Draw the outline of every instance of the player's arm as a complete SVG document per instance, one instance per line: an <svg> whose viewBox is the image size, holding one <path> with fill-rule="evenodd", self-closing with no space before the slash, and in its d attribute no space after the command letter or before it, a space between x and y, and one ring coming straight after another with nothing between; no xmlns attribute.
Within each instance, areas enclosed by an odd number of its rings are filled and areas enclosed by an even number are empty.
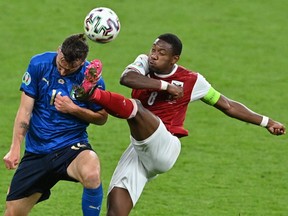
<svg viewBox="0 0 288 216"><path fill-rule="evenodd" d="M211 87L208 92L202 99L202 101L206 102L208 104L213 106L218 109L224 113L228 116L235 118L242 121L265 127L272 134L276 135L280 135L285 134L286 130L283 124L277 122L272 119L265 116L259 114L251 110L243 104L239 102L230 99L222 95L218 92L212 87Z"/></svg>
<svg viewBox="0 0 288 216"><path fill-rule="evenodd" d="M15 169L18 164L20 160L20 156L21 144L23 141L29 127L30 120L34 104L34 100L32 97L28 96L23 92L22 92L20 105L18 109L17 115L16 115L14 123L12 141L9 152L3 158L6 168L11 169Z"/></svg>
<svg viewBox="0 0 288 216"><path fill-rule="evenodd" d="M126 69L126 70L125 74L124 72L120 79L120 84L126 86L130 88L137 89L155 89L160 90L161 88L161 84L160 80L154 79L144 75L136 71L136 70L132 68L130 69Z"/></svg>
<svg viewBox="0 0 288 216"><path fill-rule="evenodd" d="M83 120L89 123L91 123L97 125L104 125L107 121L108 117L108 113L103 109L96 112L93 111L89 109L83 108L80 107L76 105L76 109L72 109L74 110L69 114L71 114L77 117L78 118Z"/></svg>
<svg viewBox="0 0 288 216"><path fill-rule="evenodd" d="M134 62L128 65L125 69L120 78L120 84L134 89L154 89L156 90L161 89L161 84L160 80L158 80L148 77L147 75L149 72L148 60L148 56L144 54L140 54L134 61Z"/></svg>
<svg viewBox="0 0 288 216"><path fill-rule="evenodd" d="M120 80L120 84L134 89L154 89L158 91L167 91L171 96L172 94L173 99L181 98L183 95L183 88L161 80L151 78L147 76L145 76L132 69L129 70L128 70L121 76Z"/></svg>
<svg viewBox="0 0 288 216"><path fill-rule="evenodd" d="M154 79L147 76L149 72L148 60L148 56L144 54L140 54L142 55L137 56L133 63L129 64L125 69L120 78L120 84L134 89L149 89L162 90L166 90L168 86L168 83L164 83L157 79Z"/></svg>
<svg viewBox="0 0 288 216"><path fill-rule="evenodd" d="M108 118L108 113L103 109L96 112L93 111L89 109L81 107L77 105L67 96L61 96L59 93L55 98L54 104L56 109L61 112L64 113L68 113L82 120L92 124L101 125L105 124Z"/></svg>

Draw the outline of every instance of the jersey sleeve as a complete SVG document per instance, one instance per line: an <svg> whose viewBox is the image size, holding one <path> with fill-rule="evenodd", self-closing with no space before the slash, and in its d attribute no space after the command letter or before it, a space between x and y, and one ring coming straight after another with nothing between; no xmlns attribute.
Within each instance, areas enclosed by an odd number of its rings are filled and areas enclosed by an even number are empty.
<svg viewBox="0 0 288 216"><path fill-rule="evenodd" d="M33 58L32 58L30 62L26 71L22 77L22 82L20 88L20 90L25 92L26 94L35 99L37 97L38 93L38 89L39 75L41 72L41 65L39 64L34 63Z"/></svg>
<svg viewBox="0 0 288 216"><path fill-rule="evenodd" d="M219 99L221 95L219 92L214 89L211 85L202 75L198 73L198 77L191 95L191 101L199 100L200 99L204 102L210 105L214 105Z"/></svg>
<svg viewBox="0 0 288 216"><path fill-rule="evenodd" d="M211 84L199 73L197 75L197 79L193 89L192 92L191 96L191 100L189 101L194 101L198 100L202 98L208 93L210 88L211 88Z"/></svg>
<svg viewBox="0 0 288 216"><path fill-rule="evenodd" d="M129 71L132 71L137 72L145 76L146 75L148 74L149 70L148 60L148 56L144 54L140 54L135 60L135 61L127 66L123 72L121 76L122 76Z"/></svg>

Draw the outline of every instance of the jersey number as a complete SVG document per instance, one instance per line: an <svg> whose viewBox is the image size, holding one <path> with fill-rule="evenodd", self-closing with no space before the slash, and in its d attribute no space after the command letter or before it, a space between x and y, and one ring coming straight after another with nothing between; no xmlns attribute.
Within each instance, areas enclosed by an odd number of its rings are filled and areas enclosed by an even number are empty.
<svg viewBox="0 0 288 216"><path fill-rule="evenodd" d="M52 90L52 95L50 101L50 105L53 105L54 103L55 98L57 94L61 94L61 91L59 91L56 95L57 90L55 89Z"/></svg>
<svg viewBox="0 0 288 216"><path fill-rule="evenodd" d="M155 101L158 94L158 92L152 92L150 95L147 103L149 104L147 105L151 105L150 106L154 104Z"/></svg>

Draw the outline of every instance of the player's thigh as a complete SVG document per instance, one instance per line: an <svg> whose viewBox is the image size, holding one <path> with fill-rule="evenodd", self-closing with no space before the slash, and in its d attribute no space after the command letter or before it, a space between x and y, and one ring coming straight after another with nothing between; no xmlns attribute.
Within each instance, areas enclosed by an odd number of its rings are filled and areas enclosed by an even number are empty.
<svg viewBox="0 0 288 216"><path fill-rule="evenodd" d="M86 187L97 187L100 183L100 161L97 155L94 151L90 150L85 150L81 152L77 155L77 156L70 164L67 169L67 172L69 176L77 180L82 183Z"/></svg>
<svg viewBox="0 0 288 216"><path fill-rule="evenodd" d="M179 156L181 149L181 144L179 139L168 131L167 130L163 122L160 122L159 126L155 132L148 138L144 140L138 141L132 137L131 140L134 148L138 156L145 168L148 173L152 176L166 172L174 165L176 161Z"/></svg>
<svg viewBox="0 0 288 216"><path fill-rule="evenodd" d="M157 129L159 125L160 122L158 117L148 110L144 108L140 102L136 100L138 107L138 111L135 117L127 120L128 124L130 128L131 135L132 135L134 139L139 140L143 140L147 138L153 134Z"/></svg>
<svg viewBox="0 0 288 216"><path fill-rule="evenodd" d="M9 201L6 202L6 210L4 215L6 216L11 215L28 215L28 214L37 202L41 196L43 194L39 193L34 193L33 195L20 199Z"/></svg>

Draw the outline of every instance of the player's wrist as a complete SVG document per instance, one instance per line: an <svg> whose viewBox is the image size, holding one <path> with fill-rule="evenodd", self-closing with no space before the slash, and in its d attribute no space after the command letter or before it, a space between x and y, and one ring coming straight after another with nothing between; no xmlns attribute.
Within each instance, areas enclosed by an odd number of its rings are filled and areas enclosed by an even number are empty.
<svg viewBox="0 0 288 216"><path fill-rule="evenodd" d="M263 115L262 120L260 124L260 126L265 127L267 127L269 121L269 117L265 116L264 117Z"/></svg>
<svg viewBox="0 0 288 216"><path fill-rule="evenodd" d="M160 81L160 90L167 90L169 83L165 81L161 80Z"/></svg>

